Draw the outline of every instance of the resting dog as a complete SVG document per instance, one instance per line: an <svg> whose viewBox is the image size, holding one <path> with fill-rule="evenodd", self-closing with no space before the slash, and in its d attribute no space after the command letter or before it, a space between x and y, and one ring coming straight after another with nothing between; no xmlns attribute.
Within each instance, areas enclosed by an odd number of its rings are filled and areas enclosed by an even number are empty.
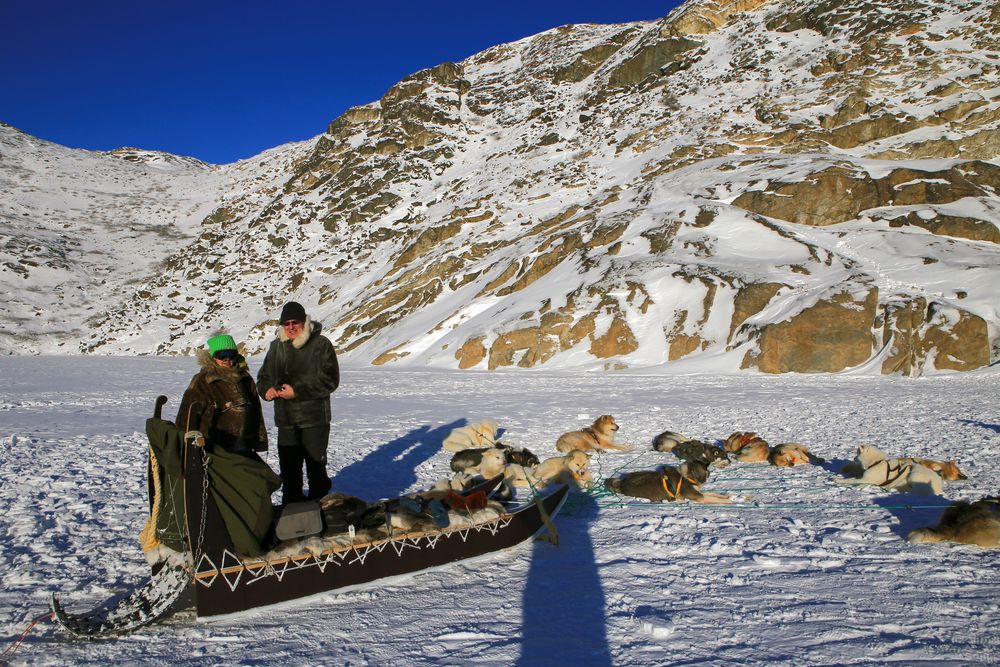
<svg viewBox="0 0 1000 667"><path fill-rule="evenodd" d="M708 467L722 468L728 466L730 462L726 452L713 444L696 440L688 440L673 447L670 451L681 460L689 462L699 462Z"/></svg>
<svg viewBox="0 0 1000 667"><path fill-rule="evenodd" d="M771 450L768 456L768 461L773 465L779 467L791 467L796 465L813 464L818 465L826 462L822 458L815 456L803 445L796 443L784 443L776 446Z"/></svg>
<svg viewBox="0 0 1000 667"><path fill-rule="evenodd" d="M605 487L616 494L648 499L655 502L672 502L682 500L711 504L727 504L731 502L729 497L721 494L701 491L700 487L708 478L708 467L699 462L683 463L679 468L665 466L652 471L639 471L626 474L618 478L609 478L605 480Z"/></svg>
<svg viewBox="0 0 1000 667"><path fill-rule="evenodd" d="M569 452L573 450L591 451L600 450L609 450L628 451L629 448L621 445L613 444L613 438L615 433L619 428L612 415L602 415L594 421L591 426L582 430L565 433L558 438L555 447L558 452Z"/></svg>
<svg viewBox="0 0 1000 667"><path fill-rule="evenodd" d="M905 457L898 459L903 462L920 464L936 472L943 480L950 481L967 480L967 476L961 471L954 460L945 461L941 461L930 459Z"/></svg>
<svg viewBox="0 0 1000 667"><path fill-rule="evenodd" d="M653 450L661 452L670 452L678 445L692 440L683 434L670 431L666 431L653 438Z"/></svg>
<svg viewBox="0 0 1000 667"><path fill-rule="evenodd" d="M977 545L981 547L992 548L1000 547L1000 498L990 497L972 503L960 501L946 508L937 526L918 529L910 532L907 538L911 543L928 543L948 541Z"/></svg>
<svg viewBox="0 0 1000 667"><path fill-rule="evenodd" d="M554 483L571 483L583 488L593 479L589 470L590 456L582 450L574 450L564 455L550 458L533 467L529 468L516 464L507 465L505 476L505 482L513 486L523 487L532 486L538 488Z"/></svg>
<svg viewBox="0 0 1000 667"><path fill-rule="evenodd" d="M941 477L931 469L919 464L902 461L898 459L888 459L885 454L872 445L862 445L857 448L856 461L862 471L859 478L841 479L835 480L841 484L864 485L875 485L890 489L909 490L920 493L933 493L939 495L944 491Z"/></svg>
<svg viewBox="0 0 1000 667"><path fill-rule="evenodd" d="M460 451L453 455L450 464L451 469L455 472L478 472L485 449L481 448L471 448ZM516 448L498 442L493 446L503 451L507 464L516 463L523 466L530 467L539 464L538 457L525 448Z"/></svg>
<svg viewBox="0 0 1000 667"><path fill-rule="evenodd" d="M457 452L470 448L482 448L494 446L496 442L499 425L494 420L486 419L453 429L446 437L442 443L443 450Z"/></svg>
<svg viewBox="0 0 1000 667"><path fill-rule="evenodd" d="M741 462L763 462L767 461L770 454L770 449L768 443L760 437L753 436L738 448L730 453L731 458Z"/></svg>
<svg viewBox="0 0 1000 667"><path fill-rule="evenodd" d="M723 447L726 452L735 453L751 441L757 438L757 434L754 432L734 432L725 439Z"/></svg>

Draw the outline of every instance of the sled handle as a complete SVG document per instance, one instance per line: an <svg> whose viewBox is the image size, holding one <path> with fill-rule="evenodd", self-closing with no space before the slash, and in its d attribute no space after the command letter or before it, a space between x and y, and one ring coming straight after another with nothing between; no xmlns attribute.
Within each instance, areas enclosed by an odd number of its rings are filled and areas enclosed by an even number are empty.
<svg viewBox="0 0 1000 667"><path fill-rule="evenodd" d="M154 414L154 418L161 419L162 410L162 406L166 403L168 399L165 395L160 395L155 399Z"/></svg>

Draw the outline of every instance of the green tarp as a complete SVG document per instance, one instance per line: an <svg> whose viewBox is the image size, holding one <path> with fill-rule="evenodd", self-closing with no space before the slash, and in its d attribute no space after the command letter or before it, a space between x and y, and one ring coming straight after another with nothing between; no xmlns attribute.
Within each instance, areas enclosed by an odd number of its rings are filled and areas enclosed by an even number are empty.
<svg viewBox="0 0 1000 667"><path fill-rule="evenodd" d="M241 555L258 555L267 549L262 543L268 535L273 521L271 494L282 486L280 478L258 456L233 453L217 448L212 450L209 442L208 465L209 491L216 503L237 553ZM183 432L171 422L150 417L146 423L146 433L157 460L158 473L161 481L161 501L156 525L157 537L167 546L177 551L186 551L182 470Z"/></svg>

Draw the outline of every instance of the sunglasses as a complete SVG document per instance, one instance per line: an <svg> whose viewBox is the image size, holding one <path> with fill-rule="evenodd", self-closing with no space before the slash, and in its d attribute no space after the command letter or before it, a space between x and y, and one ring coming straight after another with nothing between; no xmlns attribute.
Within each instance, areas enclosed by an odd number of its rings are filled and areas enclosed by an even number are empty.
<svg viewBox="0 0 1000 667"><path fill-rule="evenodd" d="M227 349L225 350L221 350L217 352L213 355L215 359L226 360L235 360L239 353L235 350Z"/></svg>

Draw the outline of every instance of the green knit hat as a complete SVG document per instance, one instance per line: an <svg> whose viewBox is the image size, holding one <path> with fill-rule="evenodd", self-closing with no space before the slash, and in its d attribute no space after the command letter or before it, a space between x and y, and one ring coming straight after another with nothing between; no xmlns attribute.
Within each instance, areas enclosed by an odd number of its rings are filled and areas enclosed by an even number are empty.
<svg viewBox="0 0 1000 667"><path fill-rule="evenodd" d="M220 334L208 339L207 344L209 351L213 356L218 352L224 350L237 350L237 346L233 338L227 334Z"/></svg>

